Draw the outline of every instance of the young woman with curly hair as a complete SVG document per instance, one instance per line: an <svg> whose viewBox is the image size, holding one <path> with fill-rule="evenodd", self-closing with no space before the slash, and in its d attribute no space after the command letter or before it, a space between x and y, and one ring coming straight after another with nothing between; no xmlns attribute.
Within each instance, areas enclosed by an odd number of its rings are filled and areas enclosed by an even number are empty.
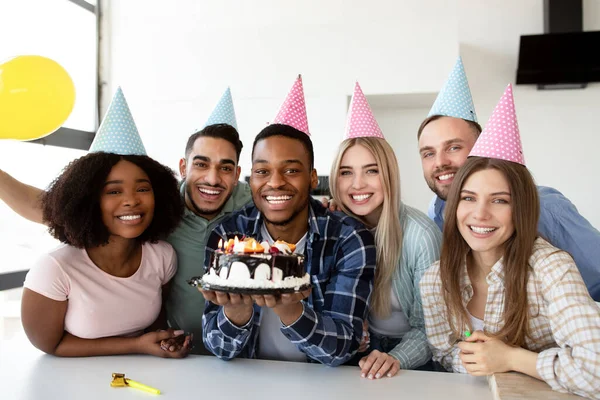
<svg viewBox="0 0 600 400"><path fill-rule="evenodd" d="M162 304L162 290L176 272L176 256L172 247L162 240L180 223L183 207L176 180L171 170L145 155L119 155L96 151L70 163L42 196L43 216L51 234L64 244L40 258L27 274L22 300L22 320L25 331L32 344L44 352L58 356L89 356L140 353L166 357L181 357L187 354L189 338L181 345L165 348L164 343L183 332L166 331L143 333L158 319Z"/></svg>

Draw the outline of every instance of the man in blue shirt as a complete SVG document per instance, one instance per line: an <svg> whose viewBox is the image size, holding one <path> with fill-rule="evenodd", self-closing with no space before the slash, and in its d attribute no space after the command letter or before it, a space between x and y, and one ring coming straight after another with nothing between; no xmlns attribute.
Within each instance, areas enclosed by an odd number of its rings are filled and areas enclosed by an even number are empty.
<svg viewBox="0 0 600 400"><path fill-rule="evenodd" d="M428 209L428 215L443 230L445 201L456 172L463 165L482 130L478 123L462 62L460 57L447 82L440 92L428 116L420 126L417 137L424 176L428 185L435 195ZM540 217L538 227L539 234L555 246L569 253L575 261L591 296L596 301L600 301L600 232L591 225L568 199L557 190L549 187L538 186L540 202Z"/></svg>
<svg viewBox="0 0 600 400"><path fill-rule="evenodd" d="M235 357L260 358L284 360L313 360L331 366L337 366L349 360L356 352L360 343L375 271L375 249L373 235L359 223L347 218L343 219L331 213L308 194L317 184L312 143L308 135L288 125L274 124L264 129L256 138L253 146L250 184L254 204L234 213L216 227L208 241L206 260L210 260L210 254L217 246L218 241L237 235L255 237L258 241L279 239L296 244L296 252L304 247L306 269L311 276L312 290L277 297L269 295L240 295L222 292L202 291L207 300L203 320L203 339L206 347L220 358L231 359Z"/></svg>

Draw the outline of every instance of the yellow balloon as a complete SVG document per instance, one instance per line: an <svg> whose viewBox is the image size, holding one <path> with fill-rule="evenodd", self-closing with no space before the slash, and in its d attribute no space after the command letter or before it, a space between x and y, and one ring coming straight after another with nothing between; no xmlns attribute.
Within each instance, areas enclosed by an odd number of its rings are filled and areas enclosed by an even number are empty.
<svg viewBox="0 0 600 400"><path fill-rule="evenodd" d="M34 140L48 135L57 130L69 116L75 103L75 90L73 82L68 74L59 64L52 60L41 56L19 56L8 60L0 65L0 139Z"/></svg>

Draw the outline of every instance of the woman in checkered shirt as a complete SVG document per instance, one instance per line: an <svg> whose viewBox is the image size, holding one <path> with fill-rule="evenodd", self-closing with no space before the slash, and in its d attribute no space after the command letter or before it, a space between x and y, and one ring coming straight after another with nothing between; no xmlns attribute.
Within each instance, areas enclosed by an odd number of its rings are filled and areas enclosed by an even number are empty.
<svg viewBox="0 0 600 400"><path fill-rule="evenodd" d="M470 157L456 175L447 201L441 258L424 275L420 283L427 335L432 349L434 361L439 362L448 370L476 375L488 375L498 372L517 371L545 381L555 390L600 399L600 309L591 298L573 260L569 254L554 247L537 234L539 203L536 187L526 166L508 161L490 158Z"/></svg>

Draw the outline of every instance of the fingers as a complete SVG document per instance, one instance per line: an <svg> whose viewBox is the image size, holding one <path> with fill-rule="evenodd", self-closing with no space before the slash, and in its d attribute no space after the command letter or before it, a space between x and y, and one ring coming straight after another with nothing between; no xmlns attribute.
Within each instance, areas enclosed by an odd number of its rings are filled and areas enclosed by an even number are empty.
<svg viewBox="0 0 600 400"><path fill-rule="evenodd" d="M171 329L169 330L160 330L156 332L154 332L155 334L155 341L157 342L169 339L174 338L183 334L184 332L183 330L179 330L175 331Z"/></svg>
<svg viewBox="0 0 600 400"><path fill-rule="evenodd" d="M457 345L461 350L461 352L471 354L476 352L480 350L480 346L481 347L479 343L472 343L464 341L462 341L457 344Z"/></svg>
<svg viewBox="0 0 600 400"><path fill-rule="evenodd" d="M329 199L326 197L322 197L321 200L321 204L324 206L322 207L328 208L329 206Z"/></svg>
<svg viewBox="0 0 600 400"><path fill-rule="evenodd" d="M377 360L380 354L383 354L377 350L373 350L369 355L363 358L364 362L362 366L361 366L359 361L359 365L361 368L361 377L366 378L364 377L368 377L368 374ZM380 363L378 367L379 368L380 367L382 363Z"/></svg>
<svg viewBox="0 0 600 400"><path fill-rule="evenodd" d="M399 365L399 361L397 360L393 357L387 354L385 356L385 360L383 364L379 369L379 370L375 372L375 379L378 379L384 376L388 376L389 377L393 376L391 373L392 368L397 364ZM395 373L394 371L394 376L397 371L397 369Z"/></svg>
<svg viewBox="0 0 600 400"><path fill-rule="evenodd" d="M216 292L214 291L205 290L200 287L198 287L198 289L202 294L204 297L206 301L210 301L211 302L216 303Z"/></svg>
<svg viewBox="0 0 600 400"><path fill-rule="evenodd" d="M481 331L477 330L478 331L473 332L470 336L465 339L465 341L470 342L476 342L480 341L484 342L489 340L490 338Z"/></svg>
<svg viewBox="0 0 600 400"><path fill-rule="evenodd" d="M367 378L370 379L378 378L381 376L377 376L378 372L382 367L386 361L387 359L387 354L385 353L381 353L377 352L379 353L368 372Z"/></svg>
<svg viewBox="0 0 600 400"><path fill-rule="evenodd" d="M272 308L276 306L278 302L278 300L276 296L272 295L254 295L253 294L252 299L258 306L263 307L267 307Z"/></svg>
<svg viewBox="0 0 600 400"><path fill-rule="evenodd" d="M395 360L398 362L393 363L393 364L390 370L388 371L387 376L388 377L392 377L396 375L399 372L400 368L400 364L399 360Z"/></svg>

